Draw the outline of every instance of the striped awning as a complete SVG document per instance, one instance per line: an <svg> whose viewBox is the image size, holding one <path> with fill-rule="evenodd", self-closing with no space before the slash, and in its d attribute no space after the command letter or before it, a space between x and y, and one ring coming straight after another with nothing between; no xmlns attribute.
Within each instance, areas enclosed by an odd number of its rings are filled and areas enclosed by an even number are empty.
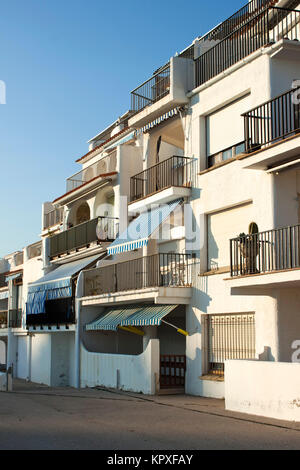
<svg viewBox="0 0 300 470"><path fill-rule="evenodd" d="M0 300L4 300L9 298L9 294L8 290L6 291L1 291L0 294Z"/></svg>
<svg viewBox="0 0 300 470"><path fill-rule="evenodd" d="M21 272L16 273L8 274L5 279L6 282L13 280L19 279L19 278L23 276L23 273Z"/></svg>
<svg viewBox="0 0 300 470"><path fill-rule="evenodd" d="M107 309L105 313L101 317L85 326L85 331L102 331L100 330L109 331L117 331L119 325L129 317L138 311L142 307L138 306L125 306L117 308L111 309Z"/></svg>
<svg viewBox="0 0 300 470"><path fill-rule="evenodd" d="M177 305L150 305L152 306L147 306L140 309L132 315L126 319L121 322L120 326L160 326L163 318L169 314L179 306Z"/></svg>
<svg viewBox="0 0 300 470"><path fill-rule="evenodd" d="M141 128L137 131L137 134L141 134L144 133L160 124L161 122L165 121L170 118L178 114L179 112L179 107L175 107L177 108L174 108L168 112L164 114L159 117Z"/></svg>
<svg viewBox="0 0 300 470"><path fill-rule="evenodd" d="M182 202L182 198L177 200L163 205L156 208L156 209L145 212L131 222L125 232L122 233L108 248L108 255L113 255L130 251L140 248L147 245L150 237L154 232L167 218L177 207Z"/></svg>
<svg viewBox="0 0 300 470"><path fill-rule="evenodd" d="M114 148L127 142L131 140L135 137L136 132L134 131L132 131L124 137L119 139L115 142L107 147L105 147L105 150L108 150Z"/></svg>
<svg viewBox="0 0 300 470"><path fill-rule="evenodd" d="M99 259L99 255L94 255L96 256L89 257L61 265L35 282L28 285L28 294L26 308L26 314L40 314L45 313L45 304L46 300L52 300L64 298L68 298L72 296L72 279L84 269L88 266L94 264Z"/></svg>

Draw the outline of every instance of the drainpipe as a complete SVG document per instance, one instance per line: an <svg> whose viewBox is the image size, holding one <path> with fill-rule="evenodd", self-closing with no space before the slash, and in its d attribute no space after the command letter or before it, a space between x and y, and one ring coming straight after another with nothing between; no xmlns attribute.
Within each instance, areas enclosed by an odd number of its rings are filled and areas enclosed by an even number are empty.
<svg viewBox="0 0 300 470"><path fill-rule="evenodd" d="M81 272L78 277L75 295L75 315L76 319L75 342L75 388L79 389L81 384L80 375L80 350L81 340L80 336L81 320L81 303L80 299L83 295L83 273Z"/></svg>

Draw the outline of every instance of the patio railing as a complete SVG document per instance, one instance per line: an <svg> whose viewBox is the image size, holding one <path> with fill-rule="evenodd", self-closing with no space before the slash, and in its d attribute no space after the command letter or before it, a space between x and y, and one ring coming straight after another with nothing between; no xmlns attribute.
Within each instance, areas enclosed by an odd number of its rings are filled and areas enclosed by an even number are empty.
<svg viewBox="0 0 300 470"><path fill-rule="evenodd" d="M153 104L161 99L165 96L169 94L170 90L170 65L168 64L167 66L155 74L149 79L135 89L131 93L131 109L136 112L138 112L142 110L146 107Z"/></svg>

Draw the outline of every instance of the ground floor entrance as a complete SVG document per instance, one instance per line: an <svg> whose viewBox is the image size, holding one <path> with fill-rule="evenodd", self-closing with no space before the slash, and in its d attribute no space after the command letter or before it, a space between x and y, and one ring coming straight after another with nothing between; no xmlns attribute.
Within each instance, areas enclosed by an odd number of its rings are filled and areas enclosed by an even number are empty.
<svg viewBox="0 0 300 470"><path fill-rule="evenodd" d="M185 386L186 366L186 355L160 355L160 390L171 389L177 389L181 388L184 390Z"/></svg>

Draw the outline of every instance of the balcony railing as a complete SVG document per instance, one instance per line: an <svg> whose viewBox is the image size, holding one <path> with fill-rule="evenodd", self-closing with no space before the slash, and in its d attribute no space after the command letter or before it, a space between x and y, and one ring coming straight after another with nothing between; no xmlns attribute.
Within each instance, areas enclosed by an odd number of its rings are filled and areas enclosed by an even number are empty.
<svg viewBox="0 0 300 470"><path fill-rule="evenodd" d="M191 187L192 171L191 159L189 158L178 156L173 156L132 177L131 176L130 193L130 198L131 202L138 200L164 189L172 186L179 187Z"/></svg>
<svg viewBox="0 0 300 470"><path fill-rule="evenodd" d="M17 253L14 257L14 264L15 266L19 266L23 264L24 260L24 257L23 252L19 252L21 253Z"/></svg>
<svg viewBox="0 0 300 470"><path fill-rule="evenodd" d="M250 275L288 269L300 268L300 225L286 227L267 231L256 234L243 236L230 240L231 276L237 276Z"/></svg>
<svg viewBox="0 0 300 470"><path fill-rule="evenodd" d="M5 287L7 286L6 277L7 276L3 273L0 273L0 288Z"/></svg>
<svg viewBox="0 0 300 470"><path fill-rule="evenodd" d="M69 192L75 189L80 187L86 183L99 176L107 174L116 171L116 157L112 154L111 156L103 158L97 162L87 167L73 175L66 180L67 185L66 186L66 191Z"/></svg>
<svg viewBox="0 0 300 470"><path fill-rule="evenodd" d="M211 155L208 155L207 160L207 168L209 168L222 162L232 158L240 154L245 152L245 143L244 141L239 143Z"/></svg>
<svg viewBox="0 0 300 470"><path fill-rule="evenodd" d="M51 227L61 224L63 221L63 208L57 208L59 209L55 209L50 212L46 214L44 214L44 224L43 229L45 230Z"/></svg>
<svg viewBox="0 0 300 470"><path fill-rule="evenodd" d="M26 314L26 323L27 327L32 327L55 326L68 325L76 323L75 312L73 298L66 298L51 300L47 300L45 303L45 313L41 314Z"/></svg>
<svg viewBox="0 0 300 470"><path fill-rule="evenodd" d="M106 217L98 217L69 229L51 237L50 238L50 258L65 254L73 250L87 247L94 242L107 242L115 240L118 234L119 226L119 219L104 216Z"/></svg>
<svg viewBox="0 0 300 470"><path fill-rule="evenodd" d="M20 309L14 309L9 311L9 327L12 328L21 328L22 326L22 310Z"/></svg>
<svg viewBox="0 0 300 470"><path fill-rule="evenodd" d="M300 132L300 100L299 95L300 91L300 87L289 91L273 99L268 101L244 114L246 152L248 153L260 149L265 146L285 139Z"/></svg>
<svg viewBox="0 0 300 470"><path fill-rule="evenodd" d="M85 280L85 296L90 296L155 287L187 287L192 285L192 255L188 254L157 254L151 256L135 259L125 262L105 266L84 272Z"/></svg>
<svg viewBox="0 0 300 470"><path fill-rule="evenodd" d="M147 106L151 105L164 97L169 94L170 90L170 65L168 65L150 78L141 85L131 92L131 109L136 112L143 110Z"/></svg>
<svg viewBox="0 0 300 470"><path fill-rule="evenodd" d="M223 72L230 67L259 49L267 45L275 42L281 39L286 39L295 40L299 39L299 31L300 11L274 7L271 7L264 10L247 21L221 41L195 60L195 83L197 87Z"/></svg>
<svg viewBox="0 0 300 470"><path fill-rule="evenodd" d="M6 329L8 326L8 312L6 311L0 311L0 329Z"/></svg>

